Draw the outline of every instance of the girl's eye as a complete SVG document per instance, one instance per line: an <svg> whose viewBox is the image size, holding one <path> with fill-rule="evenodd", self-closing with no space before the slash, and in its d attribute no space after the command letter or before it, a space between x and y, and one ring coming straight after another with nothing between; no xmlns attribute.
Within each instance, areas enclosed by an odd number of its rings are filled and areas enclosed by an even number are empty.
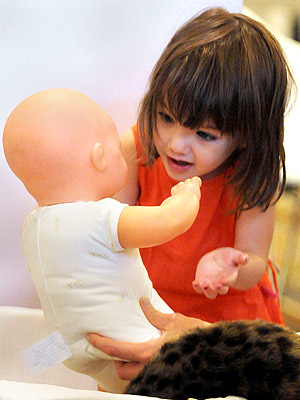
<svg viewBox="0 0 300 400"><path fill-rule="evenodd" d="M174 123L174 119L169 115L163 112L159 112L158 114L159 114L164 122L169 123Z"/></svg>
<svg viewBox="0 0 300 400"><path fill-rule="evenodd" d="M206 141L214 141L218 138L217 137L204 131L199 130L199 131L196 132L197 136L203 140Z"/></svg>

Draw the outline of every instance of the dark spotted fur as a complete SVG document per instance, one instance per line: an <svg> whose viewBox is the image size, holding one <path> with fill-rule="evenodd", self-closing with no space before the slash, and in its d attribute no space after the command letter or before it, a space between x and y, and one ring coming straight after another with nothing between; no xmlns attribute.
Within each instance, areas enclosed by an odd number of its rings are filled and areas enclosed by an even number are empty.
<svg viewBox="0 0 300 400"><path fill-rule="evenodd" d="M206 329L197 329L175 341L166 343L155 358L147 364L141 373L130 384L126 393L180 400L191 398L198 399L232 395L244 397L248 400L300 400L300 336L291 330L281 326L257 320L253 321L219 322Z"/></svg>

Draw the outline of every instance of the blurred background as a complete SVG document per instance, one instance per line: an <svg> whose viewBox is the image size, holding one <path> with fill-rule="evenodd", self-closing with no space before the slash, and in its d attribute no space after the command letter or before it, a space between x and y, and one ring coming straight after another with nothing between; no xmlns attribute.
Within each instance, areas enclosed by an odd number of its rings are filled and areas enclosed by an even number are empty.
<svg viewBox="0 0 300 400"><path fill-rule="evenodd" d="M205 7L216 5L223 6L230 11L243 12L266 23L279 39L286 53L300 88L300 0L245 0L243 5L242 0L164 0L87 0L46 0L18 0L10 1L0 0L1 29L0 44L1 53L0 74L0 128L2 132L6 119L14 107L26 97L37 91L53 87L66 87L81 91L91 97L109 113L115 121L120 135L135 123L138 105L147 85L147 80L153 66L167 42L182 23ZM283 310L288 324L296 330L300 330L300 236L300 176L299 147L300 107L298 99L286 119L286 140L288 184L284 195L278 204L274 239L272 245L272 256L280 267L279 286ZM23 220L36 204L9 169L0 146L0 305L8 305L30 307L41 307L23 259L21 248L21 228Z"/></svg>
<svg viewBox="0 0 300 400"><path fill-rule="evenodd" d="M267 22L282 33L289 37L294 39L300 41L300 0L244 0L244 6L256 13Z"/></svg>

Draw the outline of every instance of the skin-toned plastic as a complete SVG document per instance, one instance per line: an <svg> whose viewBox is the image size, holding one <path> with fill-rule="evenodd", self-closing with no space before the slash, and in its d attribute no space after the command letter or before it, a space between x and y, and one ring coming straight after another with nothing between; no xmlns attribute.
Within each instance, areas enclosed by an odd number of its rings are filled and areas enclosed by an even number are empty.
<svg viewBox="0 0 300 400"><path fill-rule="evenodd" d="M9 117L5 126L3 138L3 145L6 159L11 169L24 184L28 191L36 200L39 206L80 201L95 201L112 196L125 185L128 175L128 168L120 150L120 141L114 124L109 115L87 96L76 91L67 89L50 89L35 94L27 98L15 108ZM178 235L183 233L192 225L199 208L201 179L197 177L178 183L173 189L170 198L166 199L160 207L145 207L131 206L124 209L119 220L118 229L119 241L124 248L153 246L172 239Z"/></svg>
<svg viewBox="0 0 300 400"><path fill-rule="evenodd" d="M199 207L201 181L199 177L193 177L177 184L171 189L170 197L164 200L160 206L151 207L129 206L110 198L125 185L128 177L128 166L121 152L120 140L114 124L109 115L87 96L74 90L64 89L50 89L32 95L19 104L11 113L4 128L3 145L8 164L38 203L38 207L28 215L23 226L22 242L24 255L39 296L50 331L59 328L73 356L64 362L70 368L89 375L95 379L104 391L122 393L126 384L116 376L112 360L88 344L85 338L86 331L95 331L116 339L138 342L160 337L161 333L145 319L138 303L141 296L150 296L161 311L173 313L169 306L161 299L153 288L137 248L157 245L172 239L188 230L196 218Z"/></svg>
<svg viewBox="0 0 300 400"><path fill-rule="evenodd" d="M16 107L10 115L4 128L3 141L4 151L8 164L40 206L77 201L94 201L110 195L123 186L127 179L127 166L119 151L119 141L113 121L98 105L86 96L75 91L62 89L53 89L37 93L27 98ZM114 173L118 167L118 174ZM114 170L110 168L113 164Z"/></svg>

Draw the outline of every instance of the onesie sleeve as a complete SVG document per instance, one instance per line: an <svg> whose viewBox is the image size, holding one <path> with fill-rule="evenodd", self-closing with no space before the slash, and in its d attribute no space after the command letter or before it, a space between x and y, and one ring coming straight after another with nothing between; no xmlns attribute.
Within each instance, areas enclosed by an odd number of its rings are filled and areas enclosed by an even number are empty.
<svg viewBox="0 0 300 400"><path fill-rule="evenodd" d="M125 250L121 245L119 241L118 234L118 222L121 214L124 208L128 206L128 204L122 203L116 200L110 198L111 202L111 208L109 213L108 224L108 229L111 241L111 244L115 252L123 251Z"/></svg>

